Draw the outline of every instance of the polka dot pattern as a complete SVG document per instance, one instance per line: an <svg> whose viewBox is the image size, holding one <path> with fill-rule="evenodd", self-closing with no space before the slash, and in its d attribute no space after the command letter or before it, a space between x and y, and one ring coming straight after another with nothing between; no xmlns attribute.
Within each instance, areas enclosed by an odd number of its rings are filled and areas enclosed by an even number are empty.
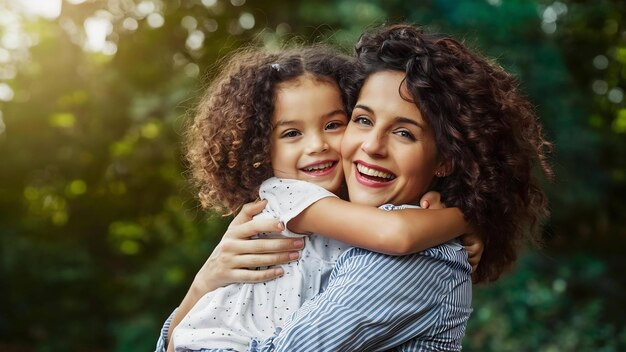
<svg viewBox="0 0 626 352"><path fill-rule="evenodd" d="M321 292L326 286L335 262L350 246L340 242L314 234L307 236L291 232L287 228L289 221L319 199L336 195L320 187L303 181L272 178L263 183L259 191L261 199L268 199L268 205L258 217L279 219L286 227L282 232L258 234L257 238L304 237L305 245L299 260L282 266L285 273L282 277L265 283L249 284L232 284L209 293L202 297L174 331L174 340L177 347L195 350L202 349L222 349L245 350L252 339L264 339L269 337L288 320L291 315L307 300Z"/></svg>

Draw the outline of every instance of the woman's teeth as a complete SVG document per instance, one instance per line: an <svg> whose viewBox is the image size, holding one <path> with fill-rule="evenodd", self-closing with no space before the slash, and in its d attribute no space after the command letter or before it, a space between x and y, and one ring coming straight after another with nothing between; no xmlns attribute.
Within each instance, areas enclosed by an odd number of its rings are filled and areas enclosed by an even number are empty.
<svg viewBox="0 0 626 352"><path fill-rule="evenodd" d="M360 173L368 176L382 178L391 180L395 178L395 176L391 174L387 173L377 170L372 169L360 164L356 164L358 172Z"/></svg>

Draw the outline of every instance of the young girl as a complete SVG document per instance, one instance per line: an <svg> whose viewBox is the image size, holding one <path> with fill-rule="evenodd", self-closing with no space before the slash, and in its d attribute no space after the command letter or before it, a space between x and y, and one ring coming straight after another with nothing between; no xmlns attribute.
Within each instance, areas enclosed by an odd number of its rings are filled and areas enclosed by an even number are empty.
<svg viewBox="0 0 626 352"><path fill-rule="evenodd" d="M201 104L194 123L190 130L188 154L194 175L200 184L202 205L221 211L236 211L257 193L269 202L262 215L279 219L284 226L281 232L262 234L258 237L303 237L302 234L321 233L329 237L304 236L305 246L299 260L284 266L284 276L266 283L230 285L206 294L180 322L176 323L187 311L179 308L170 329L177 325L171 339L177 351L216 349L245 350L252 339L262 340L274 333L302 303L323 291L336 259L351 245L393 255L414 253L449 240L467 231L467 226L459 209L418 210L412 209L389 212L369 206L352 204L337 197L344 179L339 145L356 95L352 85L354 69L352 60L321 47L314 47L272 54L258 51L242 53L234 57L218 77ZM365 180L372 185L389 183L396 175L364 166L359 169ZM430 164L442 174L446 165L434 157ZM412 201L417 204L420 194Z"/></svg>

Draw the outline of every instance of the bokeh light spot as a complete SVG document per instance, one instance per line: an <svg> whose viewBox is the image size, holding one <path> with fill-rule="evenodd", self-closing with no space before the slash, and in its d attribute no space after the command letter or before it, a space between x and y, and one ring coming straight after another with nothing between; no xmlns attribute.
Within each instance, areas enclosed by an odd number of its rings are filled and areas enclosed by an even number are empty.
<svg viewBox="0 0 626 352"><path fill-rule="evenodd" d="M134 31L138 29L138 24L137 20L131 17L130 17L123 19L122 25L125 29L130 31Z"/></svg>
<svg viewBox="0 0 626 352"><path fill-rule="evenodd" d="M608 60L608 58L604 55L597 55L593 60L593 66L597 69L602 70L607 68L609 63Z"/></svg>
<svg viewBox="0 0 626 352"><path fill-rule="evenodd" d="M244 29L248 29L248 30L253 28L255 24L255 19L253 15L249 13L245 12L241 14L239 18L239 22L240 26Z"/></svg>
<svg viewBox="0 0 626 352"><path fill-rule="evenodd" d="M608 90L608 85L605 81L601 80L595 80L592 84L592 89L596 94L601 95L606 94Z"/></svg>
<svg viewBox="0 0 626 352"><path fill-rule="evenodd" d="M69 195L75 196L84 194L87 190L87 186L85 182L83 180L77 179L71 182L68 186L67 190Z"/></svg>
<svg viewBox="0 0 626 352"><path fill-rule="evenodd" d="M618 104L622 102L623 98L623 91L619 87L615 87L610 90L607 95L608 100L612 102L613 103Z"/></svg>
<svg viewBox="0 0 626 352"><path fill-rule="evenodd" d="M158 136L160 132L160 128L158 124L154 122L149 122L142 126L141 131L141 135L145 138L149 139L153 139L157 137Z"/></svg>
<svg viewBox="0 0 626 352"><path fill-rule="evenodd" d="M53 127L64 128L70 128L74 126L76 119L74 114L70 113L55 113L50 117L49 122Z"/></svg>
<svg viewBox="0 0 626 352"><path fill-rule="evenodd" d="M0 83L0 101L10 101L14 98L14 93L12 89L8 84L4 83Z"/></svg>
<svg viewBox="0 0 626 352"><path fill-rule="evenodd" d="M151 13L147 18L147 22L150 27L155 28L159 28L163 26L164 24L164 18L161 14L157 13Z"/></svg>
<svg viewBox="0 0 626 352"><path fill-rule="evenodd" d="M617 114L617 115L612 124L612 130L617 133L622 133L626 132L626 109L620 109Z"/></svg>

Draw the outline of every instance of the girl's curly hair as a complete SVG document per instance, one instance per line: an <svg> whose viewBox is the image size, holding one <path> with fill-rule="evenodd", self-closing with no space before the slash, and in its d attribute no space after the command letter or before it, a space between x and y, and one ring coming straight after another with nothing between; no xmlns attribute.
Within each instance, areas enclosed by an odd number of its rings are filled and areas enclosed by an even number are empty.
<svg viewBox="0 0 626 352"><path fill-rule="evenodd" d="M270 160L270 138L272 130L271 118L274 110L275 91L278 84L294 80L303 75L309 75L315 79L337 85L341 93L346 113L350 114L354 101L354 59L339 53L326 46L317 45L305 48L289 49L274 54L261 48L245 49L232 56L206 91L196 110L194 119L186 131L186 155L193 178L199 188L199 196L202 206L221 213L230 214L240 209L242 205L257 198L258 189L261 183L273 175Z"/></svg>
<svg viewBox="0 0 626 352"><path fill-rule="evenodd" d="M363 34L355 47L359 66L358 87L362 85L369 75L383 70L398 70L406 73L405 84L411 95L407 100L415 102L435 135L438 159L450 163L450 169L445 177L437 179L433 189L441 193L442 200L447 206L460 208L469 222L477 228L483 237L485 246L481 261L474 278L477 282L494 280L516 260L518 245L527 238L534 243L540 242L539 220L548 215L547 200L532 172L535 165L549 180L554 175L546 157L553 146L544 137L531 105L518 89L516 79L500 67L473 53L457 41L445 35L428 33L412 25L400 24L372 30Z"/></svg>

